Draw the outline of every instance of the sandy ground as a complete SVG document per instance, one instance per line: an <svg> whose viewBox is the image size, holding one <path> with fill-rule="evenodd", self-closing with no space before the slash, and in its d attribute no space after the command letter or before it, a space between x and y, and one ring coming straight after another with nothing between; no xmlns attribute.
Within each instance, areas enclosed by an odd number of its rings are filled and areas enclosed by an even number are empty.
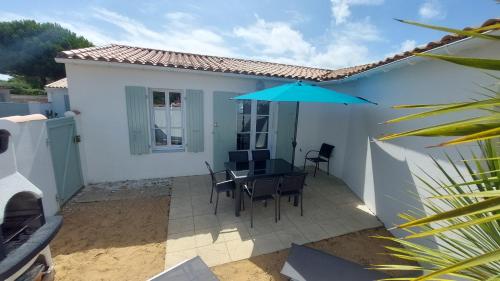
<svg viewBox="0 0 500 281"><path fill-rule="evenodd" d="M167 227L169 203L169 196L164 196L157 198L141 198L130 200L117 200L100 202L80 203L68 203L63 210L64 223L62 228L51 245L52 254L55 262L56 280L144 280L164 270L165 244L167 233Z"/></svg>
<svg viewBox="0 0 500 281"><path fill-rule="evenodd" d="M56 280L145 280L164 270L165 246L170 198L169 196L151 197L138 197L123 200L121 196L112 195L107 201L82 203L75 201L66 205L62 212L64 219L63 227L51 245L56 271ZM386 252L383 245L393 245L388 241L371 238L376 235L391 236L389 232L382 227L353 233L308 244L307 245L364 265L392 263L397 262L393 257L379 254ZM288 254L288 250L280 251L210 268L222 281L227 280L235 281L246 280L258 281L285 280L279 273Z"/></svg>
<svg viewBox="0 0 500 281"><path fill-rule="evenodd" d="M360 264L367 266L373 264L401 263L401 261L386 255L380 255L388 252L382 247L385 245L395 245L387 241L369 237L375 235L392 236L388 231L383 228L378 228L361 231L307 244L306 245ZM221 281L229 280L234 281L256 281L287 280L279 273L285 261L288 254L288 249L255 257L245 260L234 262L213 267L212 270ZM401 272L385 272L394 276L401 276Z"/></svg>

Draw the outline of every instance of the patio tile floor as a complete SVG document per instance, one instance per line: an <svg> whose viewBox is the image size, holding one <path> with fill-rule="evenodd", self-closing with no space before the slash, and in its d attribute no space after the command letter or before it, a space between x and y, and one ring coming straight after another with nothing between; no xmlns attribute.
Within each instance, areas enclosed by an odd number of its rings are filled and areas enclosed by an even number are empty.
<svg viewBox="0 0 500 281"><path fill-rule="evenodd" d="M209 175L172 178L172 194L167 236L165 264L167 268L192 257L199 255L209 267L287 248L293 243L302 244L382 225L378 220L347 186L337 178L318 171L317 177L308 176L304 193L304 216L300 216L300 207L296 207L284 197L281 202L281 220L275 223L274 218L274 202L268 202L267 207L260 203L254 203L254 227L250 228L250 214L248 200L245 204L246 208L239 217L234 217L234 200L224 194L220 194L217 216L213 214L215 203L209 204L211 184Z"/></svg>

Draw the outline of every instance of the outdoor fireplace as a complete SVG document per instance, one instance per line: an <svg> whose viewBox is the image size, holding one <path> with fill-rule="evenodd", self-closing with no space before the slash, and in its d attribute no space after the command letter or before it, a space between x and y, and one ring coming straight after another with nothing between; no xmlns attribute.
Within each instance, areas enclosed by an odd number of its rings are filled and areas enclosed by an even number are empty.
<svg viewBox="0 0 500 281"><path fill-rule="evenodd" d="M10 133L6 130L0 128L0 185L0 280L41 280L46 281L53 280L54 276L49 244L61 226L62 220L60 216L45 217L43 209L42 192L34 185L17 171L14 148L9 142Z"/></svg>
<svg viewBox="0 0 500 281"><path fill-rule="evenodd" d="M2 247L0 247L0 258L5 258L10 252L26 242L33 233L45 224L45 220L43 210L41 199L28 192L19 192L10 199L7 204L4 213L4 220L1 227Z"/></svg>

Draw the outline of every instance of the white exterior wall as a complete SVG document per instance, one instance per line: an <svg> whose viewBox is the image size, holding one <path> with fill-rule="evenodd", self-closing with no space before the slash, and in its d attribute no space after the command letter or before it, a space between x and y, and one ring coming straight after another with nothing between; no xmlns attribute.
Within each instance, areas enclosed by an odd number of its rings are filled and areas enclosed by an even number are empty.
<svg viewBox="0 0 500 281"><path fill-rule="evenodd" d="M350 88L354 94L378 103L378 106L351 106L350 112L347 141L342 178L348 185L388 227L401 222L397 214L415 207L422 209L421 199L427 197L414 186L420 183L413 174L423 176L419 167L434 175L439 174L428 155L432 155L449 170L442 148L429 149L424 147L438 143L445 139L412 137L383 142L374 142L375 138L388 133L415 129L433 124L449 122L459 119L465 119L473 115L463 113L442 117L434 117L387 125L381 123L396 117L415 112L407 110L395 110L390 106L402 104L441 103L457 102L472 99L481 89L473 83L491 87L493 79L477 70L439 61L425 61L412 66L407 66L384 73L380 73L348 83L332 85L334 89ZM455 54L464 56L498 57L499 45L482 46L473 50L465 50ZM460 149L466 155L476 146L463 144ZM456 147L445 149L452 156L456 156Z"/></svg>
<svg viewBox="0 0 500 281"><path fill-rule="evenodd" d="M66 111L64 96L68 94L68 90L67 89L63 89L47 88L46 90L48 98L48 100L51 104L52 105L52 109L56 114L57 112L57 117L64 117L64 114Z"/></svg>
<svg viewBox="0 0 500 281"><path fill-rule="evenodd" d="M132 179L193 175L208 173L204 161L212 162L213 152L213 91L227 91L244 93L256 90L257 79L251 78L228 77L216 75L174 72L117 67L86 65L66 64L69 94L72 110L77 110L82 113L76 118L78 131L82 138L80 149L84 179L86 183ZM144 155L131 155L129 148L128 130L125 99L125 86L142 86L154 88L179 89L199 89L204 91L204 120L205 126L204 151L199 153L181 152L155 152ZM265 82L266 86L276 85L276 82Z"/></svg>
<svg viewBox="0 0 500 281"><path fill-rule="evenodd" d="M18 172L26 178L43 192L43 198L42 198L45 216L50 216L55 215L59 210L59 205L56 200L57 190L50 151L47 141L47 132L45 120L16 123L3 120L1 125L11 133L10 141L9 145L13 145L15 152L15 158Z"/></svg>
<svg viewBox="0 0 500 281"><path fill-rule="evenodd" d="M297 166L302 167L305 155L310 150L319 150L322 143L327 143L335 146L330 163L329 173L341 178L344 171L344 161L346 153L349 113L351 109L351 105L346 106L342 104L301 103L300 106L296 156ZM353 94L354 88L341 86L335 89L342 93ZM327 163L320 163L320 169L326 171ZM312 161L307 163L307 165L313 165Z"/></svg>

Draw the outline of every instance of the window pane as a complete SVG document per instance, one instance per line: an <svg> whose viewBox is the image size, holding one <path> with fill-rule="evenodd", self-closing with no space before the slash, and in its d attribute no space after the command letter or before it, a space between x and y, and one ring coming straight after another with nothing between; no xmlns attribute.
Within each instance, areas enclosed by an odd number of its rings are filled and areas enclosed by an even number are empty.
<svg viewBox="0 0 500 281"><path fill-rule="evenodd" d="M173 107L171 108L170 109L170 118L171 116L170 125L172 127L182 127L182 111L181 107Z"/></svg>
<svg viewBox="0 0 500 281"><path fill-rule="evenodd" d="M256 135L256 139L255 148L258 149L266 149L267 147L268 138L268 134L266 133L257 133Z"/></svg>
<svg viewBox="0 0 500 281"><path fill-rule="evenodd" d="M165 127L167 126L166 121L166 111L165 107L156 107L156 106L153 108L154 114L155 127Z"/></svg>
<svg viewBox="0 0 500 281"><path fill-rule="evenodd" d="M180 128L171 128L171 144L174 145L182 145L182 129Z"/></svg>
<svg viewBox="0 0 500 281"><path fill-rule="evenodd" d="M171 108L174 107L181 107L181 93L175 92L170 92L169 95L169 104Z"/></svg>
<svg viewBox="0 0 500 281"><path fill-rule="evenodd" d="M256 122L256 132L267 132L268 130L268 125L269 117L267 116L258 116Z"/></svg>
<svg viewBox="0 0 500 281"><path fill-rule="evenodd" d="M157 146L164 146L168 145L168 138L166 129L162 128L157 128L159 127L155 126L155 142Z"/></svg>
<svg viewBox="0 0 500 281"><path fill-rule="evenodd" d="M266 101L257 101L257 114L260 115L269 115L270 109L270 102Z"/></svg>
<svg viewBox="0 0 500 281"><path fill-rule="evenodd" d="M170 126L173 127L182 127L182 117L181 94L176 92L170 92L169 95L170 115Z"/></svg>
<svg viewBox="0 0 500 281"><path fill-rule="evenodd" d="M239 103L238 112L238 113L243 114L251 114L251 101L242 101Z"/></svg>
<svg viewBox="0 0 500 281"><path fill-rule="evenodd" d="M165 105L165 93L163 92L153 91L153 103L155 107L164 107Z"/></svg>
<svg viewBox="0 0 500 281"><path fill-rule="evenodd" d="M238 115L237 126L237 132L250 132L251 119L251 115L244 115L240 114Z"/></svg>
<svg viewBox="0 0 500 281"><path fill-rule="evenodd" d="M249 150L250 148L250 134L237 134L237 150Z"/></svg>

